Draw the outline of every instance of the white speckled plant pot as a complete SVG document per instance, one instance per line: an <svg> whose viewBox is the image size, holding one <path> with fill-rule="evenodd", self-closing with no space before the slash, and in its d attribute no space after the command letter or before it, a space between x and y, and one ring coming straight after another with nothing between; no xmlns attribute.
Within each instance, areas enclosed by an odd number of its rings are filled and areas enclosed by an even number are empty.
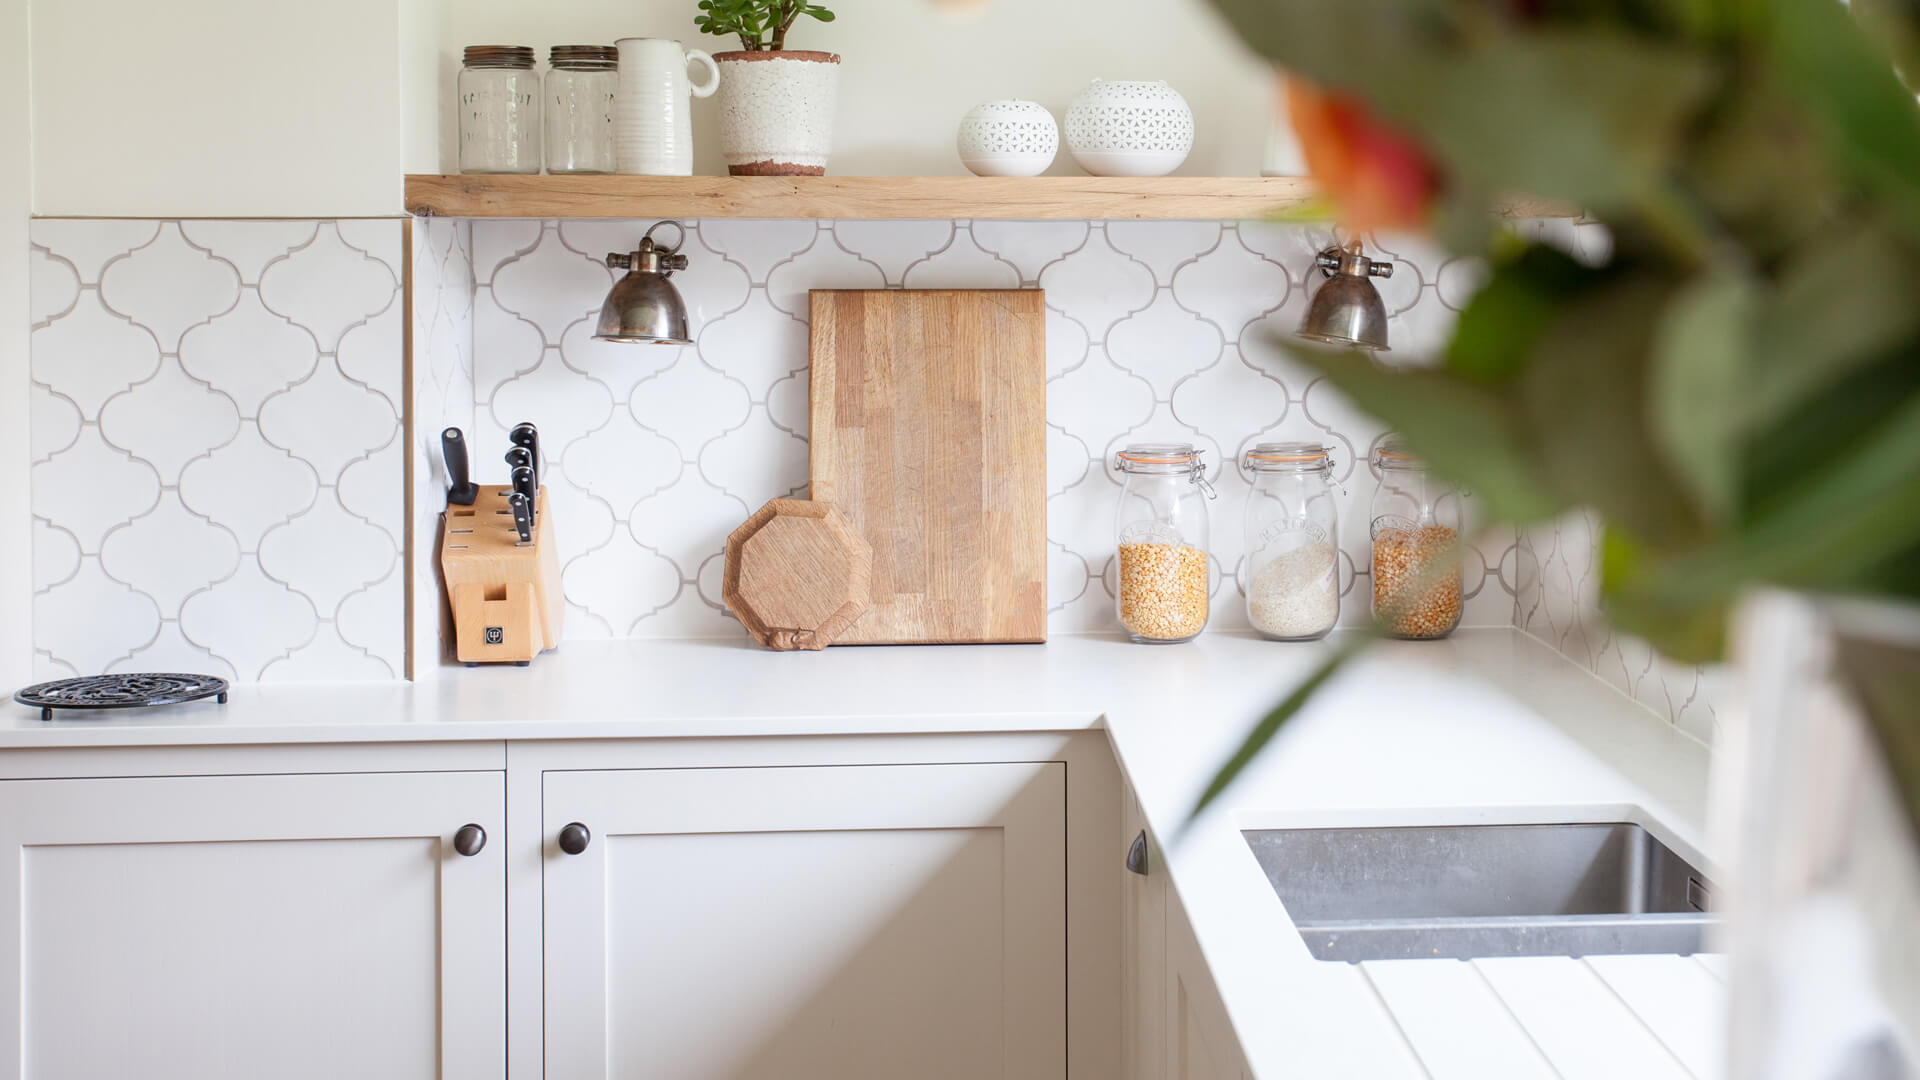
<svg viewBox="0 0 1920 1080"><path fill-rule="evenodd" d="M750 52L736 51L712 54L722 73L720 91L722 152L731 175L823 175L831 147L834 114L836 108L839 55L824 52L783 50Z"/></svg>

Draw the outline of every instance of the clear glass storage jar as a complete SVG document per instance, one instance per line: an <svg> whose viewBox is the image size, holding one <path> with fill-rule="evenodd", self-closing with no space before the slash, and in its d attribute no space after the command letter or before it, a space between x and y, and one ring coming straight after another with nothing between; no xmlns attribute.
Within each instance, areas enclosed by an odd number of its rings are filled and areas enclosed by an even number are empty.
<svg viewBox="0 0 1920 1080"><path fill-rule="evenodd" d="M545 113L545 166L550 173L601 174L615 172L615 97L618 80L618 51L614 46L572 45L551 47L550 68L544 80Z"/></svg>
<svg viewBox="0 0 1920 1080"><path fill-rule="evenodd" d="M1117 613L1123 627L1135 642L1176 643L1192 640L1207 624L1209 612L1209 500L1215 495L1206 478L1202 454L1190 444L1140 443L1129 445L1117 455L1116 468L1125 476L1116 516L1118 578Z"/></svg>
<svg viewBox="0 0 1920 1080"><path fill-rule="evenodd" d="M459 165L461 173L503 173L538 174L541 168L541 112L540 75L534 71L534 49L522 46L468 46L464 51L464 65L456 80L459 105Z"/></svg>
<svg viewBox="0 0 1920 1080"><path fill-rule="evenodd" d="M1253 477L1245 512L1247 609L1251 624L1261 634L1274 640L1315 640L1327 634L1337 622L1339 609L1337 513L1331 479L1332 463L1329 448L1307 442L1263 442L1247 451L1242 462Z"/></svg>
<svg viewBox="0 0 1920 1080"><path fill-rule="evenodd" d="M1372 459L1378 479L1370 509L1371 567L1373 610L1389 634L1401 638L1426 639L1446 637L1458 624L1462 614L1461 553L1461 502L1457 490L1429 473L1423 461L1409 453L1398 437L1390 437L1377 448Z"/></svg>

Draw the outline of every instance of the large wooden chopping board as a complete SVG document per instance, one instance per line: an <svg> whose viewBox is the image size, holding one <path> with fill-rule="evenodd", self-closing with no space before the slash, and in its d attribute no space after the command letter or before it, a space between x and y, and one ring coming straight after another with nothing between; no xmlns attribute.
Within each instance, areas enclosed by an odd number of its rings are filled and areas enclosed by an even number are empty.
<svg viewBox="0 0 1920 1080"><path fill-rule="evenodd" d="M1044 293L1039 290L816 290L811 293L810 463L813 499L832 501L872 546L871 605L835 644L1038 642L1046 640L1046 573Z"/></svg>

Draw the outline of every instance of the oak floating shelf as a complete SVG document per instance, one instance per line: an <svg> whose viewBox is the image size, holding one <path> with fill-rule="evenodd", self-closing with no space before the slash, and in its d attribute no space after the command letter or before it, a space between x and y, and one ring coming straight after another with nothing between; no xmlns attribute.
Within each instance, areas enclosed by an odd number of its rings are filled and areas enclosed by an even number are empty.
<svg viewBox="0 0 1920 1080"><path fill-rule="evenodd" d="M1236 219L1256 217L1307 204L1315 190L1307 178L1125 177L768 177L579 175L408 175L405 184L405 204L410 213L456 217L529 218L1012 219Z"/></svg>
<svg viewBox="0 0 1920 1080"><path fill-rule="evenodd" d="M1306 177L1123 177L1049 176L1026 178L956 176L918 177L782 177L583 175L415 175L405 177L405 206L412 214L470 218L655 219L659 218L1080 220L1087 219L1235 220L1264 217L1309 206L1317 191ZM1502 210L1506 217L1573 217L1572 211L1534 200L1511 200Z"/></svg>

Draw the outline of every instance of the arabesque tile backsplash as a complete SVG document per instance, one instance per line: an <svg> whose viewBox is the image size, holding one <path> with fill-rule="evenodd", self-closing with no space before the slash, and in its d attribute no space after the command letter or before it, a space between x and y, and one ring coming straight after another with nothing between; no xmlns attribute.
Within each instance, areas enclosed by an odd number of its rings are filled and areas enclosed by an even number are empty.
<svg viewBox="0 0 1920 1080"><path fill-rule="evenodd" d="M1242 628L1240 510L1249 484L1236 459L1260 438L1312 438L1333 446L1341 488L1343 621L1363 619L1366 605L1368 452L1383 432L1330 387L1289 362L1269 340L1295 326L1318 277L1312 258L1330 239L1324 228L1256 222L687 221L689 269L676 275L697 339L686 348L624 346L592 341L592 320L613 279L604 254L631 249L650 222L417 219L413 222L37 222L35 226L35 490L39 652L48 671L221 664L242 679L383 677L401 672L400 229L412 228L415 673L431 675L443 635L431 548L445 492L437 432L449 423L468 429L481 482L504 482L505 431L520 419L540 425L564 566L568 637L743 637L719 600L725 534L770 496L806 493L808 289L1034 287L1047 290L1050 631L1112 630L1112 452L1129 439L1186 439L1204 448L1220 498L1214 505L1215 628ZM1703 687L1605 634L1578 571L1580 540L1567 530L1483 537L1468 563L1466 625L1524 627L1686 727L1707 707ZM1396 274L1378 283L1389 310L1394 362L1417 362L1441 345L1482 271L1409 237L1380 238ZM1605 254L1604 228L1559 220L1521 225L1592 258ZM66 611L114 612L112 634Z"/></svg>
<svg viewBox="0 0 1920 1080"><path fill-rule="evenodd" d="M675 276L690 311L696 343L679 349L594 342L593 317L613 280L603 255L631 248L650 222L473 221L475 448L504 448L504 431L523 418L539 423L552 467L549 490L561 528L570 636L672 637L741 634L720 603L721 548L729 531L768 498L807 490L807 290L814 288L1041 287L1048 292L1050 630L1058 633L1112 629L1111 517L1118 490L1107 462L1127 439L1191 439L1205 450L1220 497L1214 511L1215 627L1247 626L1236 577L1241 560L1242 449L1259 438L1314 438L1334 446L1344 492L1343 580L1351 622L1364 616L1366 560L1364 513L1372 478L1356 467L1382 430L1280 355L1268 338L1295 325L1311 290L1312 261L1328 233L1298 226L1198 222L712 221L687 222L689 269ZM1410 240L1388 241L1397 273L1382 284L1397 350L1415 356L1443 341L1478 271ZM1510 625L1517 553L1510 537L1489 542L1469 567L1468 624ZM496 454L481 452L496 478L504 469Z"/></svg>
<svg viewBox="0 0 1920 1080"><path fill-rule="evenodd" d="M32 223L31 401L35 656L46 677L124 670L193 670L241 680L340 680L397 678L404 668L402 230L398 221L164 221L48 219Z"/></svg>

